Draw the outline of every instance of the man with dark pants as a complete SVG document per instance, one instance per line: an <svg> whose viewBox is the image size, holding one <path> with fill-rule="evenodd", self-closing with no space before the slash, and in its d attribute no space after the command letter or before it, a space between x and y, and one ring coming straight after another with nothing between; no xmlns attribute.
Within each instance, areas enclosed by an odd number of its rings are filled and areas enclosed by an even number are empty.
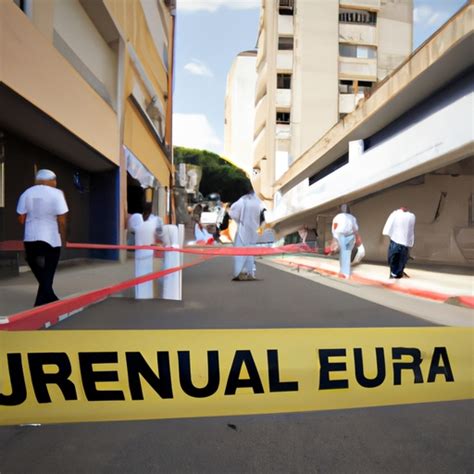
<svg viewBox="0 0 474 474"><path fill-rule="evenodd" d="M397 279L408 276L404 271L407 262L409 257L409 250L414 244L414 238L415 216L413 213L409 212L407 208L403 207L392 212L387 220L382 233L390 237L390 242L388 252L388 262L390 266L390 278Z"/></svg>
<svg viewBox="0 0 474 474"><path fill-rule="evenodd" d="M66 216L68 208L63 192L56 188L56 176L52 171L43 169L37 172L34 186L30 187L20 196L17 207L17 211L19 222L25 225L24 241L26 260L39 284L35 305L38 306L58 300L53 289L54 276L59 259L62 242L61 238L65 241L66 227Z"/></svg>

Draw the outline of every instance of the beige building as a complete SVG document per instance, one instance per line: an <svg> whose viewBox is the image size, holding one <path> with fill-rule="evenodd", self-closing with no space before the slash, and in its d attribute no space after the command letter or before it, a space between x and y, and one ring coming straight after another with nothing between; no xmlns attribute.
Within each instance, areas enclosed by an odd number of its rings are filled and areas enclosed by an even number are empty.
<svg viewBox="0 0 474 474"><path fill-rule="evenodd" d="M243 170L249 177L252 173L253 161L253 147L254 125L253 121L255 96L256 74L256 51L246 51L238 54L233 62L227 78L225 105L224 136L224 157Z"/></svg>
<svg viewBox="0 0 474 474"><path fill-rule="evenodd" d="M474 101L474 63L472 51L474 5L469 1L374 89L370 95L297 158L280 178L272 183L274 205L269 220L278 235L285 236L304 226L317 228L319 248L324 248L332 238L330 226L340 204L349 202L358 221L368 260L386 262L387 238L381 235L386 218L395 208L407 207L416 214L415 244L409 254L418 262L466 266L474 264L474 121L472 112Z"/></svg>
<svg viewBox="0 0 474 474"><path fill-rule="evenodd" d="M172 100L171 93L175 1L165 0L0 0L0 240L21 240L21 229L15 218L16 201L21 192L33 182L35 171L39 168L51 168L56 172L60 186L65 192L70 208L70 241L116 243L124 241L124 225L127 211L138 212L144 199L155 202L156 210L165 218L169 213L168 198L172 172L171 133ZM64 256L79 256L78 251L68 255L65 251Z"/></svg>
<svg viewBox="0 0 474 474"><path fill-rule="evenodd" d="M300 0L262 0L262 4L258 36L257 79L255 103L254 156L253 166L254 172L253 185L269 207L273 206L274 185L284 174L295 160L339 121L343 117L354 110L360 101L367 97L376 83L382 79L396 67L410 54L412 41L412 0L320 0L316 2Z"/></svg>

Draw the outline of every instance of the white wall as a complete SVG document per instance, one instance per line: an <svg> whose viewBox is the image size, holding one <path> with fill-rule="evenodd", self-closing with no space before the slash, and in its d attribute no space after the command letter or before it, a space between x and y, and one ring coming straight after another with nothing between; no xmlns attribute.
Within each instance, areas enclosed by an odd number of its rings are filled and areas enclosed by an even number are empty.
<svg viewBox="0 0 474 474"><path fill-rule="evenodd" d="M458 240L459 229L468 228L468 207L469 197L473 191L473 175L467 175L455 177L447 175L430 175L425 176L424 184L401 185L369 198L352 206L352 212L358 219L361 234L367 253L367 259L382 261L386 260L388 238L381 235L382 229L389 214L394 210L402 206L407 206L416 215L415 238L415 245L410 253L418 262L430 261L453 264L467 264L462 252L463 243ZM440 210L439 219L434 220L442 191L447 195Z"/></svg>
<svg viewBox="0 0 474 474"><path fill-rule="evenodd" d="M471 92L439 108L399 133L393 135L379 145L369 149L357 159L350 160L348 164L310 186L307 179L293 188L282 197L280 204L273 212L272 220L284 219L294 213L331 205L332 202L342 198L353 198L377 191L448 164L455 156L456 150L472 146L473 141L472 130L472 121L465 119L472 116L472 106L474 99L474 94Z"/></svg>
<svg viewBox="0 0 474 474"><path fill-rule="evenodd" d="M225 132L226 138L224 146L224 155L250 175L252 171L253 163L253 138L254 134L255 96L255 90L257 77L256 72L256 56L239 55L234 61L228 77L226 96L226 117Z"/></svg>
<svg viewBox="0 0 474 474"><path fill-rule="evenodd" d="M339 4L333 0L320 0L316 2L302 1L297 3L297 14L295 18L295 44L292 86L291 137L292 141L291 152L292 157L298 157L315 142L338 121L338 54L339 24L338 20Z"/></svg>

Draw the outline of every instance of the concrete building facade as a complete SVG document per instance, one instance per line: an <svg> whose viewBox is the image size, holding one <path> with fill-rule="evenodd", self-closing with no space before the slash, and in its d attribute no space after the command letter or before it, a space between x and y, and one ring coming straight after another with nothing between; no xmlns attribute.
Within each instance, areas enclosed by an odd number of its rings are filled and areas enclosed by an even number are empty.
<svg viewBox="0 0 474 474"><path fill-rule="evenodd" d="M225 105L224 136L224 157L251 176L253 165L253 147L254 125L253 119L254 111L256 76L256 51L246 51L238 54L232 65L227 78Z"/></svg>
<svg viewBox="0 0 474 474"><path fill-rule="evenodd" d="M410 208L417 216L415 244L410 255L420 262L471 266L474 262L474 226L473 209L474 187L474 125L472 112L474 103L474 63L472 57L474 5L469 2L374 89L368 97L297 158L280 178L272 182L274 208L271 217L273 226L280 235L286 235L304 225L317 228L321 248L331 239L330 225L340 203L349 202L359 222L368 260L382 261L386 259L387 242L381 233L386 219L391 211L402 206Z"/></svg>
<svg viewBox="0 0 474 474"><path fill-rule="evenodd" d="M2 172L0 182L0 240L18 240L22 238L22 230L15 220L15 206L20 193L33 183L36 169L48 167L57 173L59 186L64 190L70 209L69 241L113 243L124 242L124 227L127 211L138 212L144 200L154 201L157 212L165 218L169 210L167 203L172 173L171 134L171 92L175 2L168 0L140 0L129 2L118 0L0 0L0 159ZM116 252L97 253L93 256L116 258ZM65 258L81 256L80 252L66 253Z"/></svg>
<svg viewBox="0 0 474 474"><path fill-rule="evenodd" d="M369 95L375 84L402 62L411 53L412 35L412 0L323 0L316 2L292 0L262 0L257 47L257 80L255 100L254 173L253 183L256 190L270 208L273 204L274 182L281 178L294 161L343 117L354 110L360 101Z"/></svg>

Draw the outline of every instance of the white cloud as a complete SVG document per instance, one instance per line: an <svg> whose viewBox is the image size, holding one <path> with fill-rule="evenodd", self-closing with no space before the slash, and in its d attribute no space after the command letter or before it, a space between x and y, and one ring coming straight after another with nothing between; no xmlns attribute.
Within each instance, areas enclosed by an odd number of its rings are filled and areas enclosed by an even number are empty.
<svg viewBox="0 0 474 474"><path fill-rule="evenodd" d="M205 114L195 114L173 113L173 145L199 149L204 149L218 153L222 153L222 143Z"/></svg>
<svg viewBox="0 0 474 474"><path fill-rule="evenodd" d="M183 12L203 11L214 12L223 7L236 10L260 8L261 0L177 0L177 7L178 11Z"/></svg>
<svg viewBox="0 0 474 474"><path fill-rule="evenodd" d="M423 5L414 8L413 14L413 18L415 23L423 25L430 26L441 23L439 20L446 16L446 12L437 11L432 7L428 5Z"/></svg>
<svg viewBox="0 0 474 474"><path fill-rule="evenodd" d="M212 72L203 62L198 60L199 59L192 59L192 61L188 63L184 66L184 69L194 75L210 77L214 77Z"/></svg>

